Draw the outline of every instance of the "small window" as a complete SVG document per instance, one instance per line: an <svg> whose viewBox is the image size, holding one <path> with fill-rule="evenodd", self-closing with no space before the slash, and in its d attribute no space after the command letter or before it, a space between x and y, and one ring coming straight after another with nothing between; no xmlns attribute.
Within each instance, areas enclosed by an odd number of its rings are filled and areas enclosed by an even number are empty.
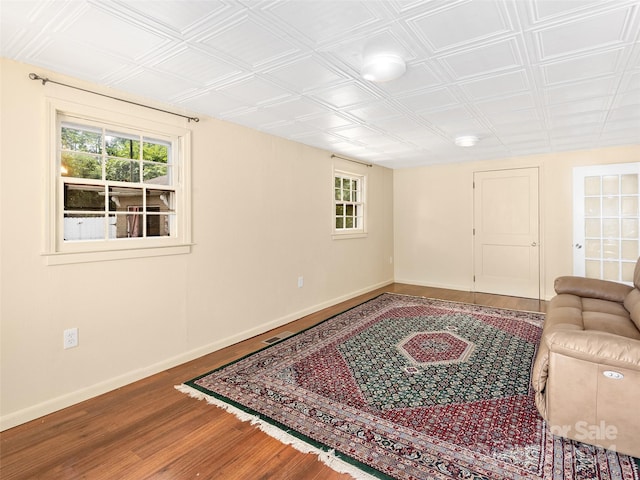
<svg viewBox="0 0 640 480"><path fill-rule="evenodd" d="M365 234L365 178L364 176L335 171L334 177L334 233L339 235L360 234Z"/></svg>
<svg viewBox="0 0 640 480"><path fill-rule="evenodd" d="M149 256L150 252L140 253L140 250L183 246L189 243L188 178L188 133L170 128L155 130L133 125L111 124L107 122L56 111L54 148L51 190L51 224L48 255L136 250L139 254L111 257L99 256L95 259L127 258L133 256ZM154 254L187 253L183 248L180 252L170 250L155 251ZM81 261L92 260L85 255Z"/></svg>

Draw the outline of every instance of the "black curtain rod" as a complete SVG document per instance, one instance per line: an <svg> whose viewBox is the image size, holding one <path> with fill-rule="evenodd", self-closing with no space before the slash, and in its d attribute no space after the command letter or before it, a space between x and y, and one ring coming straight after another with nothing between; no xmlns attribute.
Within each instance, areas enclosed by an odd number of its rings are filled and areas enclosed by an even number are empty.
<svg viewBox="0 0 640 480"><path fill-rule="evenodd" d="M42 85L46 85L48 82L93 94L119 101L142 107L185 118L189 121L199 122L201 120L197 117L193 117L165 110L150 106L105 94L90 90L67 84L55 81L45 77L42 77L34 73L30 73L28 77L32 80L38 80L42 81Z"/></svg>
<svg viewBox="0 0 640 480"><path fill-rule="evenodd" d="M373 164L345 157L334 154L333 155L332 153L331 158L340 158L340 159L367 166L368 167L373 167Z"/></svg>

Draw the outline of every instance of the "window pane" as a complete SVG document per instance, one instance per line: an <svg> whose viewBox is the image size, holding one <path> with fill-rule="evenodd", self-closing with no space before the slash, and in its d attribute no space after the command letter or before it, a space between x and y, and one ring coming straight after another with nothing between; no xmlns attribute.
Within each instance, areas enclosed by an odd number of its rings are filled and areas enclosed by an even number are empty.
<svg viewBox="0 0 640 480"><path fill-rule="evenodd" d="M586 237L601 237L601 224L599 219L585 219L585 233Z"/></svg>
<svg viewBox="0 0 640 480"><path fill-rule="evenodd" d="M622 238L638 238L640 234L639 223L639 219L628 219L624 218L626 219L622 219Z"/></svg>
<svg viewBox="0 0 640 480"><path fill-rule="evenodd" d="M53 223L52 231L57 241L90 240L100 240L153 237L178 237L178 196L183 194L181 185L176 184L175 168L179 167L182 153L173 149L175 133L144 133L134 126L128 127L116 124L96 126L97 119L87 120L88 125L70 116L60 115L56 141L58 154L53 172L63 190L61 196L52 191L51 197L58 220ZM106 241L99 249L110 250L109 245ZM340 190L343 181L339 179ZM69 251L77 250L72 246Z"/></svg>
<svg viewBox="0 0 640 480"><path fill-rule="evenodd" d="M105 227L105 216L92 214L64 214L64 241L85 240L103 240L105 237L104 231Z"/></svg>
<svg viewBox="0 0 640 480"><path fill-rule="evenodd" d="M635 196L624 196L621 198L622 210L622 216L637 216L639 212L639 197Z"/></svg>
<svg viewBox="0 0 640 480"><path fill-rule="evenodd" d="M100 156L96 155L70 152L63 152L61 155L61 175L65 177L69 177L93 179L102 179L102 161Z"/></svg>
<svg viewBox="0 0 640 480"><path fill-rule="evenodd" d="M603 189L602 193L605 195L615 195L619 193L619 175L608 175L602 177L602 189Z"/></svg>
<svg viewBox="0 0 640 480"><path fill-rule="evenodd" d="M126 215L118 215L119 220L118 225L119 225L117 238L135 238L143 236L143 228L142 224L143 218L142 212L142 207L129 207L129 213Z"/></svg>
<svg viewBox="0 0 640 480"><path fill-rule="evenodd" d="M171 191L148 189L146 201L147 208L147 212L175 212L175 193Z"/></svg>
<svg viewBox="0 0 640 480"><path fill-rule="evenodd" d="M601 191L601 184L600 177L595 176L593 177L585 177L584 182L584 191L585 195L589 196L594 195L600 195Z"/></svg>
<svg viewBox="0 0 640 480"><path fill-rule="evenodd" d="M603 235L601 235L605 238L616 238L620 236L620 221L617 218L605 219L602 221L603 229Z"/></svg>
<svg viewBox="0 0 640 480"><path fill-rule="evenodd" d="M640 255L639 244L638 240L624 240L621 245L622 249L620 258L624 260L628 260L632 261L637 260L638 256Z"/></svg>
<svg viewBox="0 0 640 480"><path fill-rule="evenodd" d="M143 236L143 220L142 207L130 207L125 213L118 213L111 216L111 221L115 226L115 235L113 238L123 239L121 238L135 238Z"/></svg>
<svg viewBox="0 0 640 480"><path fill-rule="evenodd" d="M108 158L106 165L106 180L114 181L133 182L140 182L139 161L124 160L113 158Z"/></svg>
<svg viewBox="0 0 640 480"><path fill-rule="evenodd" d="M334 174L334 202L336 218L335 219L335 230L343 230L343 233L353 233L344 230L351 230L362 229L362 220L361 213L364 207L360 202L361 196L362 178L345 174L345 176Z"/></svg>
<svg viewBox="0 0 640 480"><path fill-rule="evenodd" d="M101 129L92 129L88 127L79 126L67 123L63 123L61 130L61 149L98 154L102 153L102 138Z"/></svg>
<svg viewBox="0 0 640 480"><path fill-rule="evenodd" d="M603 269L602 278L606 280L615 281L620 281L619 269L620 265L619 262L606 261L602 263Z"/></svg>
<svg viewBox="0 0 640 480"><path fill-rule="evenodd" d="M147 162L143 162L143 174L144 182L149 183L160 185L170 185L169 176L169 169L166 165L155 163Z"/></svg>
<svg viewBox="0 0 640 480"><path fill-rule="evenodd" d="M602 216L619 216L619 197L602 197Z"/></svg>
<svg viewBox="0 0 640 480"><path fill-rule="evenodd" d="M575 232L576 247L584 244L585 248L575 250L574 272L578 275L611 280L629 282L629 273L627 263L632 263L637 259L639 244L638 238L639 224L640 198L637 194L639 187L638 162L633 164L601 165L590 167L575 167L574 172L574 185L576 189L574 204L577 225L584 225L583 232Z"/></svg>
<svg viewBox="0 0 640 480"><path fill-rule="evenodd" d="M600 216L601 212L600 207L600 198L585 198L585 204L584 208L586 216Z"/></svg>
<svg viewBox="0 0 640 480"><path fill-rule="evenodd" d="M170 149L169 144L161 141L148 139L144 139L143 148L143 160L151 161L165 164L169 163L169 155Z"/></svg>
<svg viewBox="0 0 640 480"><path fill-rule="evenodd" d="M147 213L147 236L152 237L167 236L171 236L175 222L175 215L171 214L162 214Z"/></svg>
<svg viewBox="0 0 640 480"><path fill-rule="evenodd" d="M612 259L616 259L620 258L620 244L618 240L610 239L602 242L603 250L603 258Z"/></svg>
<svg viewBox="0 0 640 480"><path fill-rule="evenodd" d="M143 193L142 189L121 187L109 187L109 211L116 211L120 212L127 211L131 211L132 207L142 212L143 200Z"/></svg>
<svg viewBox="0 0 640 480"><path fill-rule="evenodd" d="M621 181L622 187L622 194L635 194L639 193L638 190L639 183L638 182L638 174L628 174L626 175L622 175Z"/></svg>
<svg viewBox="0 0 640 480"><path fill-rule="evenodd" d="M586 257L591 258L600 258L602 255L602 245L600 240L586 240L585 245L585 253Z"/></svg>
<svg viewBox="0 0 640 480"><path fill-rule="evenodd" d="M597 260L585 260L585 276L589 278L601 278L601 261Z"/></svg>
<svg viewBox="0 0 640 480"><path fill-rule="evenodd" d="M621 280L625 282L633 282L633 275L635 268L635 262L623 262L621 266L622 266L622 276Z"/></svg>
<svg viewBox="0 0 640 480"><path fill-rule="evenodd" d="M140 142L138 137L134 136L129 136L125 134L112 132L106 132L105 137L105 148L107 155L115 157L131 159L140 159Z"/></svg>
<svg viewBox="0 0 640 480"><path fill-rule="evenodd" d="M64 208L66 211L73 210L96 211L105 211L105 189L102 187L83 185L64 184Z"/></svg>

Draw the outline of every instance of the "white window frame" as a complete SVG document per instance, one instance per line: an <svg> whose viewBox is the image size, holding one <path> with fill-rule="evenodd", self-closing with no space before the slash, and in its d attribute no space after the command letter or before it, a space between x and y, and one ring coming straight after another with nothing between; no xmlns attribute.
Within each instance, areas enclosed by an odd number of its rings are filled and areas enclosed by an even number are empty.
<svg viewBox="0 0 640 480"><path fill-rule="evenodd" d="M332 177L332 237L335 239L362 238L367 236L367 175L339 169L334 169ZM336 211L338 204L348 204L356 206L361 209L361 214L356 217L361 219L361 224L353 228L347 227L337 228L336 223L337 215ZM336 190L335 181L337 177L344 179L356 180L359 185L358 197L355 202L351 201L336 200Z"/></svg>
<svg viewBox="0 0 640 480"><path fill-rule="evenodd" d="M48 99L49 146L45 169L45 225L43 252L47 264L52 265L182 254L191 252L191 197L190 192L191 132L185 128L160 122L152 117L131 115L95 107L78 104L58 99ZM81 125L99 125L109 129L118 128L125 132L141 132L146 136L150 136L170 142L173 158L173 182L176 218L175 229L171 236L83 241L64 241L64 207L63 178L60 171L60 154L59 147L61 123L62 119ZM131 186L138 187L144 183L132 183Z"/></svg>

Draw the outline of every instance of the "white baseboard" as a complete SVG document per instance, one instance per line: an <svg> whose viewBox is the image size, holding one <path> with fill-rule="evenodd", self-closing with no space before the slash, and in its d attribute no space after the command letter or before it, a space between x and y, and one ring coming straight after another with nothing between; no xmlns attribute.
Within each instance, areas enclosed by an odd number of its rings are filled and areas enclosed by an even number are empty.
<svg viewBox="0 0 640 480"><path fill-rule="evenodd" d="M410 279L400 279L396 278L394 283L399 283L419 286L437 288L453 290L467 292L473 291L470 285L451 285L431 282L427 282Z"/></svg>
<svg viewBox="0 0 640 480"><path fill-rule="evenodd" d="M454 290L465 292L473 292L472 286L468 285L463 286L461 285L449 285L437 283L417 281L412 279L411 280L405 279L396 279L394 283L399 283L419 286L445 289ZM550 294L543 294L542 300L549 301L555 296L555 291Z"/></svg>
<svg viewBox="0 0 640 480"><path fill-rule="evenodd" d="M76 404L155 374L242 341L326 308L393 283L393 278L379 283L289 314L262 324L234 335L180 354L154 364L128 372L122 375L114 377L82 389L68 393L0 417L0 431L14 427Z"/></svg>

